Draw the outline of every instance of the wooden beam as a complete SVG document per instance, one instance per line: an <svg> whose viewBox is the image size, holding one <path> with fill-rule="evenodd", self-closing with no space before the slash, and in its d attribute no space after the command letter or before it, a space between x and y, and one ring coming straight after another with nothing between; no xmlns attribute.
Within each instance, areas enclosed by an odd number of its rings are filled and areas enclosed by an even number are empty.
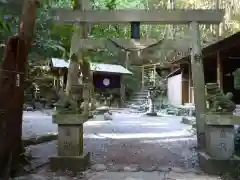
<svg viewBox="0 0 240 180"><path fill-rule="evenodd" d="M218 24L222 21L224 14L224 10L212 10L194 9L196 10L191 9L181 10L167 10L155 11L137 10L133 9L112 11L106 10L101 10L95 11L91 10L82 12L80 11L69 9L57 9L53 11L53 19L61 23L74 23L78 22L95 23L122 23L139 22L149 24L189 24L189 22L197 22L200 24Z"/></svg>

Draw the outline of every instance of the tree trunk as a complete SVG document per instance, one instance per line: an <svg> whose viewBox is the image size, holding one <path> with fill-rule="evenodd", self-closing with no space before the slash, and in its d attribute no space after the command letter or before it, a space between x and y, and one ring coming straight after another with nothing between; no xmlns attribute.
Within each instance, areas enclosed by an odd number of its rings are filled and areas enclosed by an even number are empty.
<svg viewBox="0 0 240 180"><path fill-rule="evenodd" d="M21 164L20 159L22 151L22 145L21 141L22 133L22 117L24 98L24 83L25 73L27 62L28 53L31 45L31 39L33 32L36 16L36 11L38 3L36 0L25 0L23 6L22 14L19 32L19 35L14 36L10 37L7 43L6 48L4 53L3 62L0 72L0 120L1 118L0 125L0 178L8 179L9 177L13 177L19 169Z"/></svg>

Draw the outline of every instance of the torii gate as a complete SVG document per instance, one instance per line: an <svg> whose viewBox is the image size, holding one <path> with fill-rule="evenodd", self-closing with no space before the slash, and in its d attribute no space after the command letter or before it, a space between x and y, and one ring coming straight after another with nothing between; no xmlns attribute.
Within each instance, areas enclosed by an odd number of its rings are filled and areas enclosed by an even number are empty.
<svg viewBox="0 0 240 180"><path fill-rule="evenodd" d="M77 54L79 59L84 60L84 51L99 48L116 48L112 50L117 50L115 45L119 45L128 49L143 49L156 43L156 40L148 40L150 39L143 40L138 37L131 37L131 39L114 39L108 40L100 39L98 40L88 39L87 34L87 25L90 24L104 23L108 24L115 23L113 24L119 23L126 24L130 23L136 27L140 27L140 23L151 24L184 24L189 25L191 33L191 43L187 42L190 39L183 39L184 42L178 43L178 44L187 46L187 48L191 49L191 55L192 75L194 88L195 100L197 112L197 124L198 144L200 148L204 148L204 142L205 138L204 129L204 122L201 122L199 117L201 113L205 112L206 107L205 100L205 86L203 68L201 53L200 37L199 28L199 24L218 24L222 21L224 14L224 10L207 10L197 9L193 10L189 9L183 10L154 10L150 11L144 10L140 10L124 9L111 11L107 10L88 10L89 0L79 0L80 7L79 10L65 9L59 9L54 11L54 20L60 23L70 23L79 24L82 29L79 28L77 32L73 36L72 40L70 56L73 54ZM176 42L172 40L164 40L165 44L169 44L172 49L176 44ZM74 73L68 76L73 78L67 80L72 82L77 80L76 73ZM77 69L79 64L73 62L70 68ZM89 101L89 89L85 88L84 90L88 97L84 99ZM69 166L72 163L68 162ZM81 153L82 153L82 149L80 149Z"/></svg>

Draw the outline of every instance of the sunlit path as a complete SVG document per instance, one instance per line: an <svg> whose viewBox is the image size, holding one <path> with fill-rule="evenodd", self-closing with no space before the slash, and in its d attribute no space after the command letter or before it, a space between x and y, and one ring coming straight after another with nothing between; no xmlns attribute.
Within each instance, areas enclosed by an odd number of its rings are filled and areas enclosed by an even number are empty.
<svg viewBox="0 0 240 180"><path fill-rule="evenodd" d="M169 165L179 167L191 167L196 166L196 152L192 151L192 149L196 144L196 137L190 132L191 127L180 123L181 117L172 116L160 117L147 117L143 114L139 113L129 113L129 110L122 110L119 112L113 112L113 120L109 121L104 120L102 116L96 116L94 119L84 123L84 140L85 150L92 153L92 164L104 164L111 167L112 164L119 165L125 165L136 164L143 167L160 166L167 166ZM57 132L57 126L53 124L51 116L40 112L25 112L24 115L23 134L28 137L38 135ZM47 161L49 155L56 153L56 142L46 144L37 146L45 149L40 151L37 147L33 149L33 153L43 157L44 161Z"/></svg>

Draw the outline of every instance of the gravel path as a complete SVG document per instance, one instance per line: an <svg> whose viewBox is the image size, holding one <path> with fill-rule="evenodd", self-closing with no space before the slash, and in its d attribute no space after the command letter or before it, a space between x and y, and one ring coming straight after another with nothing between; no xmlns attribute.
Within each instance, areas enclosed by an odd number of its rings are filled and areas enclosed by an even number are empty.
<svg viewBox="0 0 240 180"><path fill-rule="evenodd" d="M196 145L196 137L189 132L190 126L180 123L181 117L172 116L160 117L147 117L140 113L133 113L128 110L122 110L119 112L113 112L113 121L105 121L102 116L98 116L92 120L84 123L84 138L85 152L92 152L92 168L83 173L73 174L67 171L54 173L48 171L48 166L44 167L34 174L19 178L21 179L42 180L54 179L69 180L75 179L94 180L166 180L164 179L179 180L195 179L200 180L215 180L220 178L206 175L199 170L197 162L197 154L194 148ZM51 116L47 115L42 115L38 112L36 113L26 113L24 130L28 136L44 133L56 132L57 127L51 123ZM38 157L33 164L37 166L48 161L48 156L56 154L56 141L51 142L30 147L33 155Z"/></svg>
<svg viewBox="0 0 240 180"><path fill-rule="evenodd" d="M197 165L196 158L196 153L193 148L196 144L196 138L188 131L191 126L180 124L181 118L179 117L147 117L141 114L114 113L113 121L100 121L96 120L90 121L85 124L85 147L86 151L92 152L93 163L100 164L108 164L110 168L112 164L123 165L136 164L142 167L162 166L166 166L170 165L174 167L178 167L189 168Z"/></svg>
<svg viewBox="0 0 240 180"><path fill-rule="evenodd" d="M102 116L98 116L92 120L85 123L84 126L84 136L85 152L92 152L92 164L104 164L111 168L113 164L121 166L124 165L136 164L143 168L148 168L154 166L167 166L187 168L191 168L197 166L196 153L193 148L196 144L195 136L192 136L188 129L191 127L180 123L181 117L170 116L162 117L147 117L140 113L132 113L127 110L123 110L120 112L114 112L112 121L105 121ZM56 132L57 127L51 123L51 116L42 114L38 112L25 113L24 127L23 129L26 136L32 136L36 134ZM40 158L35 161L37 161L34 166L48 161L47 157L56 154L56 141L31 147L32 154Z"/></svg>

